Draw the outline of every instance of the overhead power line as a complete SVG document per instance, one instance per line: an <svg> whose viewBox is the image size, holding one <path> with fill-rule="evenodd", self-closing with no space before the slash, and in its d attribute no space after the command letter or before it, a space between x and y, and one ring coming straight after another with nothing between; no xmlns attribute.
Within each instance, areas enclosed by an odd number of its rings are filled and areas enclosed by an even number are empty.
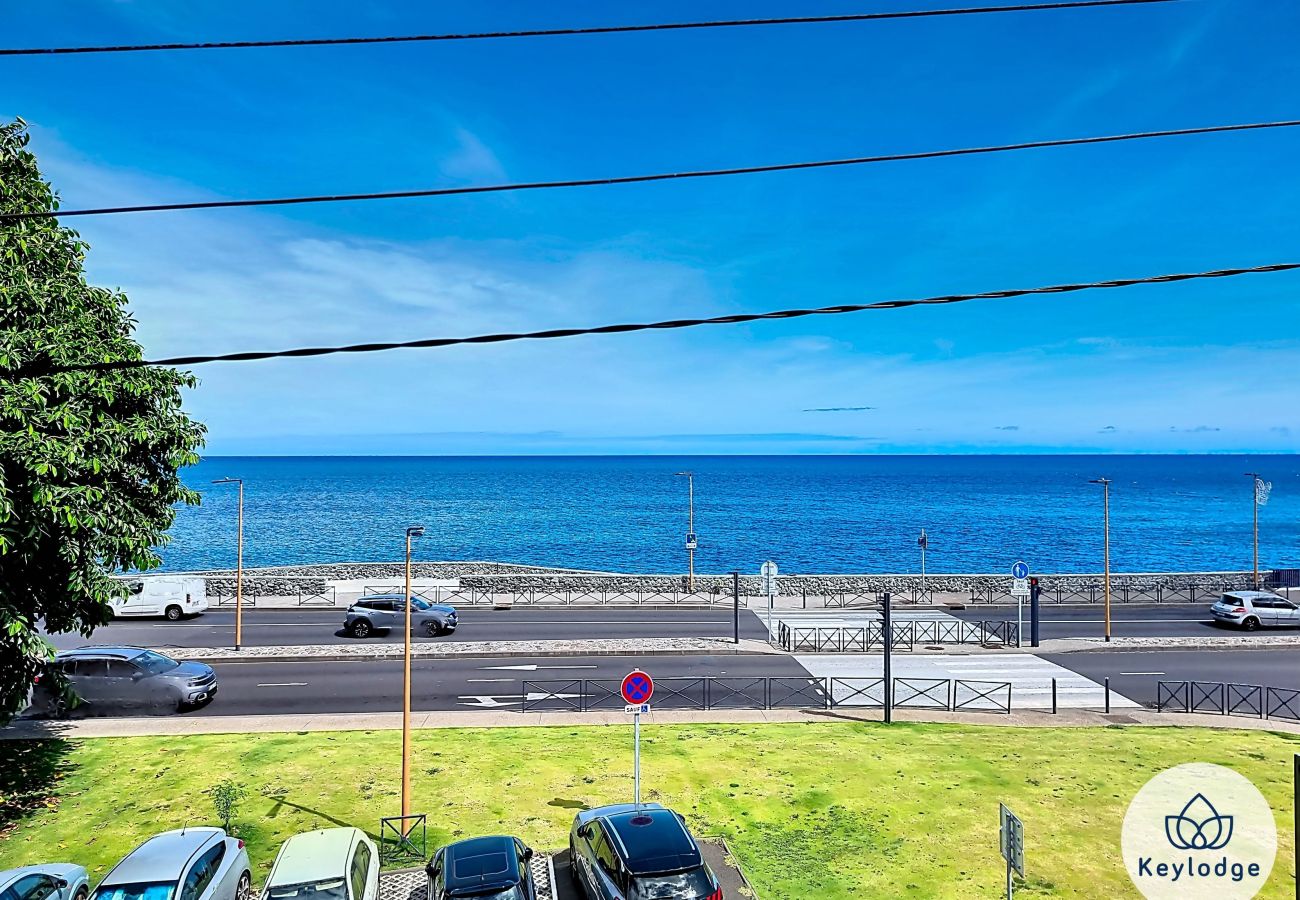
<svg viewBox="0 0 1300 900"><path fill-rule="evenodd" d="M433 42L541 37L572 36L758 26L842 23L979 14L1042 11L1177 2L1181 0L1072 0L1064 2L835 15L723 20L466 33L304 39L258 40L241 41L0 49L0 56L78 54L99 53L351 45Z"/></svg>
<svg viewBox="0 0 1300 900"><path fill-rule="evenodd" d="M279 358L311 357L347 353L368 353L399 349L436 348L472 344L492 344L528 340L543 340L587 335L614 334L656 330L673 330L709 325L720 325L914 307L943 305L971 301L1073 292L1287 271L1300 269L1300 263L1280 263L1247 268L1230 268L1186 274L1170 274L1124 279L976 293L944 295L920 299L880 301L872 303L789 309L768 312L609 325L514 333L498 333L456 338L435 338L398 342L384 342L325 347L307 347L284 350L170 357L152 360L126 360L55 366L36 371L18 371L6 377L33 377L75 371L105 371L153 366L189 366L217 362L243 362Z"/></svg>
<svg viewBox="0 0 1300 900"><path fill-rule="evenodd" d="M1132 141L1149 139L1294 127L1300 125L1300 120L1222 125L1026 142L997 145L714 169L595 178L558 180L381 192L167 203L0 214L0 221L189 210L238 208L433 197L631 184L851 166L879 163L991 154L1026 150Z"/></svg>

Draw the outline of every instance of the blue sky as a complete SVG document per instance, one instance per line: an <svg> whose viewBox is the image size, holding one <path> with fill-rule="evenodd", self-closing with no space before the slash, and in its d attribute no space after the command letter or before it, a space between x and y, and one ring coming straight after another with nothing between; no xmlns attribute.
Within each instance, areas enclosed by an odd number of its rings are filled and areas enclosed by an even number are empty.
<svg viewBox="0 0 1300 900"><path fill-rule="evenodd" d="M1143 7L869 23L446 44L0 59L0 115L30 121L35 151L68 206L412 188L725 166L1298 117L1300 4L1193 0ZM439 336L863 301L1286 261L1300 257L1300 129L703 181L445 199L80 219L92 279L127 290L151 356ZM1275 276L657 334L204 367L187 406L210 427L209 453L427 453L1292 452L1300 445L1300 275ZM69 2L15 6L3 12L5 46L413 33L941 7L930 0L850 2L533 3Z"/></svg>

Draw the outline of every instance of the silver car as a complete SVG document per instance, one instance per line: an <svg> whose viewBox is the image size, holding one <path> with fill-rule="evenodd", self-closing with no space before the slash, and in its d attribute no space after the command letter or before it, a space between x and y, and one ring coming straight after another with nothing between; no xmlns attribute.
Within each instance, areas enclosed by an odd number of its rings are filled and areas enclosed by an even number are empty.
<svg viewBox="0 0 1300 900"><path fill-rule="evenodd" d="M33 865L0 872L0 900L86 900L88 892L88 875L86 870L79 865L64 863Z"/></svg>
<svg viewBox="0 0 1300 900"><path fill-rule="evenodd" d="M66 677L73 691L91 715L109 715L128 710L144 710L154 712L181 711L204 704L214 698L218 690L217 676L210 666L197 662L179 662L155 651L128 647L85 647L58 654L52 664ZM42 678L34 703L48 713L58 715L68 711L66 702L47 688L47 680Z"/></svg>
<svg viewBox="0 0 1300 900"><path fill-rule="evenodd" d="M243 841L229 836L222 829L214 827L189 827L156 835L140 845L116 865L96 888L91 900L250 900L252 886L249 860Z"/></svg>
<svg viewBox="0 0 1300 900"><path fill-rule="evenodd" d="M377 632L383 633L395 628L404 629L405 594L380 594L363 597L349 607L346 612L344 629L354 637L365 638ZM434 604L418 597L412 597L411 604L413 611L411 624L412 632L433 636L453 632L459 623L455 607L443 604Z"/></svg>
<svg viewBox="0 0 1300 900"><path fill-rule="evenodd" d="M1225 593L1210 609L1217 622L1239 626L1249 631L1264 627L1300 627L1300 608L1288 599L1265 591L1242 590Z"/></svg>

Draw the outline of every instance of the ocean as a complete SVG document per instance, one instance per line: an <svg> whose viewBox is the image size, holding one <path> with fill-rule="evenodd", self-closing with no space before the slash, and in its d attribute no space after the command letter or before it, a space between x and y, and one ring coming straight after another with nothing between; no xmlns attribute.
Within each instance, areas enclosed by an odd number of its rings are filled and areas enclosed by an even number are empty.
<svg viewBox="0 0 1300 900"><path fill-rule="evenodd" d="M236 490L209 481L226 476L245 479L245 566L402 559L405 526L422 523L429 530L416 544L416 560L486 560L646 573L684 572L688 480L673 473L694 471L697 572L755 571L771 558L786 573L918 572L921 528L928 535L927 569L932 572L1004 572L1019 558L1039 572L1096 572L1102 565L1103 490L1088 479L1111 478L1111 567L1116 571L1250 569L1253 497L1247 471L1259 471L1274 485L1269 502L1259 510L1261 567L1300 566L1300 456L996 456L368 457L210 457L184 472L186 482L203 493L202 506L181 509L162 557L168 570L234 567Z"/></svg>

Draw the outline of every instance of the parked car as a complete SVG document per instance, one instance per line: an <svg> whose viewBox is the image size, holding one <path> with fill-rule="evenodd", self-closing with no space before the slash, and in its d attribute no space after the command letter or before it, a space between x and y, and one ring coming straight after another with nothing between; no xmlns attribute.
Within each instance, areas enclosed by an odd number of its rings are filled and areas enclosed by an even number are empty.
<svg viewBox="0 0 1300 900"><path fill-rule="evenodd" d="M362 598L347 608L344 628L353 637L364 638L377 632L385 633L395 628L404 629L405 594L396 593L372 595ZM455 631L457 624L457 612L454 607L443 604L434 604L418 597L413 597L410 604L414 610L411 625L413 632L434 636Z"/></svg>
<svg viewBox="0 0 1300 900"><path fill-rule="evenodd" d="M214 827L188 827L159 834L145 841L119 862L104 878L94 891L91 900L250 900L252 883L248 856L242 840L228 836L224 830Z"/></svg>
<svg viewBox="0 0 1300 900"><path fill-rule="evenodd" d="M117 617L142 616L161 616L170 621L177 621L183 618L199 615L208 608L205 579L201 577L152 575L139 577L128 582L128 593L126 597L115 599L111 602L112 616Z"/></svg>
<svg viewBox="0 0 1300 900"><path fill-rule="evenodd" d="M1239 626L1247 630L1253 630L1263 627L1300 627L1300 610L1295 603L1283 597L1264 591L1244 590L1225 593L1210 609L1217 622Z"/></svg>
<svg viewBox="0 0 1300 900"><path fill-rule="evenodd" d="M89 891L87 871L82 866L65 863L55 863L22 867L0 872L0 899L5 900L86 900Z"/></svg>
<svg viewBox="0 0 1300 900"><path fill-rule="evenodd" d="M125 710L182 711L211 701L219 691L216 674L210 666L199 662L179 662L155 651L128 647L92 647L59 653L50 665L66 677L73 691L91 714L110 714ZM34 711L60 716L67 711L66 699L53 690L52 678L41 677L33 694Z"/></svg>
<svg viewBox="0 0 1300 900"><path fill-rule="evenodd" d="M311 831L293 836L283 843L263 887L262 900L378 900L380 862L377 847L360 829L351 826Z"/></svg>
<svg viewBox="0 0 1300 900"><path fill-rule="evenodd" d="M704 861L698 846L678 814L656 803L637 806L630 804L610 806L580 812L575 818L570 835L570 867L572 877L589 900L722 900L722 892L717 878Z"/></svg>
<svg viewBox="0 0 1300 900"><path fill-rule="evenodd" d="M473 897L479 900L537 900L537 890L530 867L533 851L516 838L507 836L492 836L468 839L442 847L434 855L426 868L428 880L428 900L448 900Z"/></svg>

